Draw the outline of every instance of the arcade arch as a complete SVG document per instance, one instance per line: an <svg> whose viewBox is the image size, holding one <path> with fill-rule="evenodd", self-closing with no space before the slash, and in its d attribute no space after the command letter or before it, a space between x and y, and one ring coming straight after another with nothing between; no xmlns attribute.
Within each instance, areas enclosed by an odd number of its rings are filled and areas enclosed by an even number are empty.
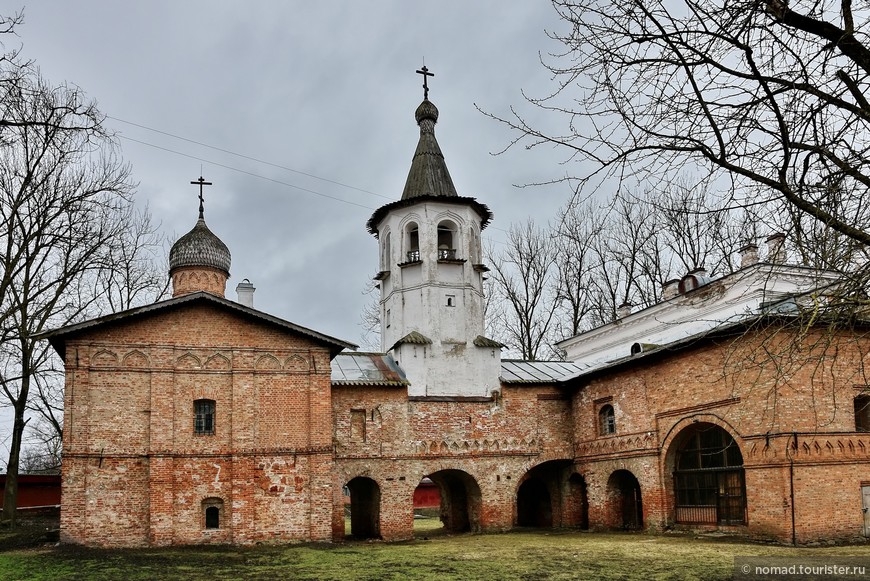
<svg viewBox="0 0 870 581"><path fill-rule="evenodd" d="M440 504L439 515L445 531L450 533L467 532L478 532L482 529L480 520L482 499L480 487L474 477L464 471L456 469L443 469L425 476L423 480L427 478L437 486L440 498Z"/></svg>
<svg viewBox="0 0 870 581"><path fill-rule="evenodd" d="M674 521L681 524L704 524L737 525L746 524L747 509L743 460L739 446L731 434L723 428L713 423L699 422L685 427L673 440L666 458L666 465L672 476L671 488L674 502Z"/></svg>
<svg viewBox="0 0 870 581"><path fill-rule="evenodd" d="M516 526L543 527L577 527L588 528L588 504L585 479L574 471L571 460L551 460L529 469L522 479L516 493Z"/></svg>
<svg viewBox="0 0 870 581"><path fill-rule="evenodd" d="M359 476L350 480L346 485L350 498L350 536L360 539L380 538L380 507L381 497L380 488L376 481L367 477Z"/></svg>
<svg viewBox="0 0 870 581"><path fill-rule="evenodd" d="M609 478L607 484L606 516L608 525L613 528L619 528L625 530L639 530L643 528L643 511L641 491L639 481L629 470L620 469L612 473Z"/></svg>

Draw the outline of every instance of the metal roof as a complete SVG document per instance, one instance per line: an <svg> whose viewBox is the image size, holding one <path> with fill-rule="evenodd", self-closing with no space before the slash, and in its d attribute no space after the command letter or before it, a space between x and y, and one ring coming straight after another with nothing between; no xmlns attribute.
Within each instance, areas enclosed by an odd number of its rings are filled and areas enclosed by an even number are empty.
<svg viewBox="0 0 870 581"><path fill-rule="evenodd" d="M405 386L409 383L400 367L389 354L356 352L340 354L333 359L331 365L331 382L335 385L383 386Z"/></svg>
<svg viewBox="0 0 870 581"><path fill-rule="evenodd" d="M500 378L503 383L547 383L560 382L578 375L589 366L569 362L551 361L537 361L503 360L501 364L501 373Z"/></svg>

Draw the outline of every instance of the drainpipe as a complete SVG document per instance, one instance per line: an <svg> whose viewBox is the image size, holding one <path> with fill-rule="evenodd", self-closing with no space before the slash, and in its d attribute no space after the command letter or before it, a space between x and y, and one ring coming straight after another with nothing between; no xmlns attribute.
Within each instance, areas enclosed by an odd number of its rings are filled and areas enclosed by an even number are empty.
<svg viewBox="0 0 870 581"><path fill-rule="evenodd" d="M790 496L791 516L792 542L793 546L797 546L796 539L795 508L794 477L794 464L793 455L789 453L789 458L790 462L789 466L790 470ZM793 450L797 450L797 433L793 432Z"/></svg>

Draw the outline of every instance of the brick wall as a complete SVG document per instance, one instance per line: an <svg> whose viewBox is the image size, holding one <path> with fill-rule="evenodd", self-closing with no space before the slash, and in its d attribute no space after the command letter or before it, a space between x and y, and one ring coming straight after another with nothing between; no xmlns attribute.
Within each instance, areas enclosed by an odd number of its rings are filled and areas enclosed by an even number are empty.
<svg viewBox="0 0 870 581"><path fill-rule="evenodd" d="M409 398L404 387L338 386L333 388L334 437L336 454L334 488L339 489L355 478L364 477L374 481L380 494L379 534L390 541L412 537L414 490L425 476L432 478L441 491L443 519L474 530L506 530L514 525L517 490L533 467L550 462L561 462L561 466L569 466L573 455L570 438L572 424L570 402L560 391L551 386L504 386L498 398ZM334 534L337 539L345 535L343 505L337 505L334 520ZM550 480L567 479L568 473L547 474ZM553 485L558 502L562 482ZM578 518L568 511L564 521ZM364 418L364 429L358 427L360 418Z"/></svg>
<svg viewBox="0 0 870 581"><path fill-rule="evenodd" d="M61 533L63 541L110 546L128 546L223 542L247 543L277 540L328 540L332 534L332 430L328 350L312 340L269 325L260 324L214 305L192 303L81 334L66 344L67 385L65 398L64 475ZM216 410L213 434L194 434L194 400L213 399ZM220 507L220 527L206 529L203 510L212 505Z"/></svg>
<svg viewBox="0 0 870 581"><path fill-rule="evenodd" d="M731 435L739 447L744 461L747 510L747 525L717 527L761 538L790 542L793 534L799 544L828 539L856 539L864 533L860 490L861 474L870 474L870 434L854 432L853 397L867 385L862 360L870 345L867 340L853 336L834 337L822 331L810 331L797 344L793 332L774 326L754 331L739 339L700 344L680 353L647 358L594 379L577 392L573 404L577 468L588 484L590 524L594 527L613 527L616 519L613 496L608 496L608 481L616 470L627 470L637 478L642 493L644 528L675 527L673 472L680 434L697 423L718 426ZM597 412L606 404L615 409L616 434L600 435Z"/></svg>

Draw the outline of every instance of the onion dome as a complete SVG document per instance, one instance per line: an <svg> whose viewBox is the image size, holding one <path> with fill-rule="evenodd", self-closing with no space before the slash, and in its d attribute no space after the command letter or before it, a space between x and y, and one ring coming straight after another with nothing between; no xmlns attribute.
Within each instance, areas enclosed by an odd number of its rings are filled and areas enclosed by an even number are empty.
<svg viewBox="0 0 870 581"><path fill-rule="evenodd" d="M170 274L175 270L182 267L210 267L218 269L228 274L231 263L231 255L228 248L207 226L201 213L196 224L192 230L177 240L170 250L169 258Z"/></svg>

